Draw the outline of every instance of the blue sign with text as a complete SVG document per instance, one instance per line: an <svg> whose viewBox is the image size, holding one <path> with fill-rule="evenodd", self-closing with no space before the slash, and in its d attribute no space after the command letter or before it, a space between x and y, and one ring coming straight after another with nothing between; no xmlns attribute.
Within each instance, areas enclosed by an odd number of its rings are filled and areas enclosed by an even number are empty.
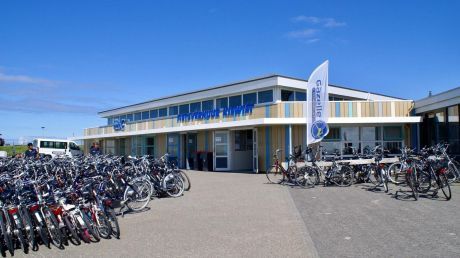
<svg viewBox="0 0 460 258"><path fill-rule="evenodd" d="M242 106L231 107L220 109L216 109L205 111L194 112L183 114L177 115L177 122L184 122L198 120L207 120L212 119L219 118L221 113L223 117L230 117L243 116L252 114L253 109L255 104L240 105Z"/></svg>

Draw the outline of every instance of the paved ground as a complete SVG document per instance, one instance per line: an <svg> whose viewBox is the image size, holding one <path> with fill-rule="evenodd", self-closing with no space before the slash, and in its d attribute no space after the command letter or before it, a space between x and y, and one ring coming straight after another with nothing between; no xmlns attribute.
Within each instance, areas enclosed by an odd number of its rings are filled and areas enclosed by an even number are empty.
<svg viewBox="0 0 460 258"><path fill-rule="evenodd" d="M390 195L380 191L371 191L370 185L355 185L346 189L335 187L318 187L311 189L290 189L291 194L308 230L320 257L460 257L460 186L453 186L453 197L449 202L441 198L433 199L421 197L417 202L403 193L399 193L396 199L394 193L402 188L390 184Z"/></svg>
<svg viewBox="0 0 460 258"><path fill-rule="evenodd" d="M120 219L122 234L121 240L103 240L98 243L67 247L63 250L41 248L39 251L24 255L18 249L15 256L23 257L134 257L322 257L460 257L460 187L455 187L453 199L449 202L423 198L416 202L410 200L398 199L384 193L368 191L367 185L358 185L347 188L327 187L318 187L311 189L298 189L285 186L267 184L264 175L228 173L189 172L192 182L192 189L181 198L156 200L151 202L150 210L142 213L127 215ZM398 189L393 187L392 192Z"/></svg>
<svg viewBox="0 0 460 258"><path fill-rule="evenodd" d="M39 251L24 255L18 249L14 256L74 257L214 257L313 257L317 255L301 218L290 196L288 188L266 184L265 176L248 174L226 173L190 172L192 187L183 197L174 199L168 198L151 201L151 210L142 213L127 215L120 219L122 236L120 240L103 240L98 243L67 247L63 250L41 248Z"/></svg>

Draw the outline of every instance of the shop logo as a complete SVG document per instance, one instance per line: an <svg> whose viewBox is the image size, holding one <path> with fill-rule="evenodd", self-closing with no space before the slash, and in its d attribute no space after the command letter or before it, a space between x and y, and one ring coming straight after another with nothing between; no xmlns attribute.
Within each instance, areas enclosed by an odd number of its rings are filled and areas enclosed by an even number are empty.
<svg viewBox="0 0 460 258"><path fill-rule="evenodd" d="M123 131L125 128L125 119L120 119L122 120L114 120L113 125L113 129L116 131Z"/></svg>
<svg viewBox="0 0 460 258"><path fill-rule="evenodd" d="M327 123L321 120L314 121L311 127L311 134L314 139L321 139L325 137L328 134L329 130Z"/></svg>

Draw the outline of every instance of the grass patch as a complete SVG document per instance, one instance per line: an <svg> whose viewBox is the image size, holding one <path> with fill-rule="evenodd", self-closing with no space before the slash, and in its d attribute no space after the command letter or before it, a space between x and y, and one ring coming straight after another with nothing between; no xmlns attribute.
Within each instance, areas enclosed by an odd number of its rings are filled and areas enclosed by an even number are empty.
<svg viewBox="0 0 460 258"><path fill-rule="evenodd" d="M17 145L15 146L0 146L0 151L6 151L8 156L10 157L15 154L20 153L24 153L27 149L27 145Z"/></svg>

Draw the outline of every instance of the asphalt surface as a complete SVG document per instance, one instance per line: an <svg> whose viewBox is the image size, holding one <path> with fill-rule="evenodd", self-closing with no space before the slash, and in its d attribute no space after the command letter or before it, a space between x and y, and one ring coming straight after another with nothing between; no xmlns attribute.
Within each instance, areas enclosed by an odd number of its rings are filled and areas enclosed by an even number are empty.
<svg viewBox="0 0 460 258"><path fill-rule="evenodd" d="M265 176L261 175L230 173L189 172L192 184L191 190L179 198L166 198L153 200L150 204L150 210L135 214L128 214L119 219L121 228L121 239L102 240L98 243L84 244L77 246L70 245L61 250L54 248L49 249L42 247L37 251L24 255L20 249L15 252L15 257L152 257L316 257L317 253L312 241L286 187L267 184Z"/></svg>
<svg viewBox="0 0 460 258"><path fill-rule="evenodd" d="M388 195L382 191L376 191L369 183L346 188L332 187L318 187L310 189L299 189L291 188L290 192L319 254L322 257L460 257L460 185L452 186L453 196L449 202L442 198L442 193L438 194L441 198L433 198L429 195L423 196L417 201L407 194L406 189L398 186L391 185Z"/></svg>
<svg viewBox="0 0 460 258"><path fill-rule="evenodd" d="M369 185L356 185L346 188L320 186L310 189L300 189L288 186L267 184L265 175L230 173L216 173L189 171L193 187L180 198L166 198L153 200L149 206L149 210L119 218L121 229L121 239L102 240L97 243L65 246L64 250L42 248L24 255L20 249L15 252L15 257L281 257L460 257L460 186L453 187L453 197L451 201L421 197L416 203L402 193L398 197L379 191L369 191ZM393 186L389 192L394 193L398 188Z"/></svg>

